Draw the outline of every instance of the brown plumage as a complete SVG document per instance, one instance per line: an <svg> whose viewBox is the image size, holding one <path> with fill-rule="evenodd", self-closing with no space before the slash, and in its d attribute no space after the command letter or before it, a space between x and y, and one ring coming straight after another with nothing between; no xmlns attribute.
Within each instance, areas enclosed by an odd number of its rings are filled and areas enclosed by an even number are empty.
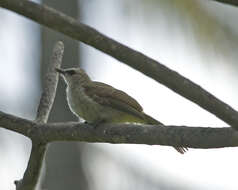
<svg viewBox="0 0 238 190"><path fill-rule="evenodd" d="M150 116L144 113L141 105L133 98L124 92L104 83L92 81L88 76L81 68L77 68L61 70L63 69L57 69L63 76L65 80L68 85L67 90L67 96L69 105L73 113L87 121L98 123L102 122L100 121L111 123L127 122L148 124L155 125L164 125L158 121ZM187 149L183 147L174 147L177 151L183 154Z"/></svg>
<svg viewBox="0 0 238 190"><path fill-rule="evenodd" d="M95 101L105 106L109 106L116 109L121 109L119 110L129 112L132 114L140 118L145 121L145 123L153 125L159 124L163 124L150 116L144 113L143 110L142 106L133 98L126 93L111 86L103 83L99 82L92 81L92 84L88 85L88 84L83 86L85 89L85 93ZM182 154L186 152L189 149L182 147L174 147L176 150ZM130 105L130 107L127 106Z"/></svg>
<svg viewBox="0 0 238 190"><path fill-rule="evenodd" d="M98 103L104 106L108 106L114 108L114 109L118 109L123 112L128 112L133 115L142 119L144 119L144 117L142 113L143 109L137 101L124 92L120 90L116 89L109 85L99 82L92 81L92 83L84 85L83 86L85 90L86 95L88 96Z"/></svg>

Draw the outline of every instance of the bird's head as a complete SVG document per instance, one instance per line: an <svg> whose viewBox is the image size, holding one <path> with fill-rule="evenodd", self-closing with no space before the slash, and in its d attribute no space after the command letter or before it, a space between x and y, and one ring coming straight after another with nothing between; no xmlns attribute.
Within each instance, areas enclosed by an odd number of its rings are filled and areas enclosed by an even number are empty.
<svg viewBox="0 0 238 190"><path fill-rule="evenodd" d="M65 69L59 68L55 68L56 71L64 78L65 82L69 85L79 85L84 83L90 81L90 78L89 77L83 69L79 68L71 68Z"/></svg>

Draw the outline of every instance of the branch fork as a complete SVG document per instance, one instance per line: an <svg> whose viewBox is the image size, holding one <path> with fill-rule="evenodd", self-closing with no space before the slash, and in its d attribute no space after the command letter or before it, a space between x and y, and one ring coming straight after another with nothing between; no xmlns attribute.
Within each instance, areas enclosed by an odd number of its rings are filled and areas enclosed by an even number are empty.
<svg viewBox="0 0 238 190"><path fill-rule="evenodd" d="M112 39L104 35L91 27L81 23L66 15L47 6L38 4L28 0L0 0L0 6L20 14L54 30L62 33L76 40L78 40L107 54L150 77L169 88L173 91L188 99L216 116L231 126L222 128L200 127L172 126L156 126L125 124L119 124L115 125L109 124L100 127L96 129L92 126L86 124L73 122L65 123L47 123L49 114L51 110L54 100L58 81L58 75L55 71L55 68L60 68L64 49L63 42L57 42L53 50L52 57L45 80L45 84L36 117L35 121L31 121L7 114L0 111L0 123L1 127L24 135L32 140L32 149L28 165L24 175L23 179L15 182L17 190L31 190L36 187L45 153L48 143L55 141L76 141L97 142L120 143L130 143L156 145L181 146L195 148L211 148L234 147L238 146L238 112L230 106L188 79L176 72L168 68L159 62ZM235 1L229 0L215 0L218 1L238 5Z"/></svg>

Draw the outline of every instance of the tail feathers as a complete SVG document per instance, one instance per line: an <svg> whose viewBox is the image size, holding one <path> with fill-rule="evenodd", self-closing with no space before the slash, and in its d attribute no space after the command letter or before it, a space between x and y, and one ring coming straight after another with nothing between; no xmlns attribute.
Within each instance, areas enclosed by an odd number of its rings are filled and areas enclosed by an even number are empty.
<svg viewBox="0 0 238 190"><path fill-rule="evenodd" d="M165 126L163 124L150 116L144 113L145 119L148 124L154 125L159 124L163 126ZM187 150L188 152L188 148L184 147L174 147L179 153L184 154Z"/></svg>
<svg viewBox="0 0 238 190"><path fill-rule="evenodd" d="M147 123L152 125L161 124L162 126L162 123L148 115L144 113L145 119Z"/></svg>
<svg viewBox="0 0 238 190"><path fill-rule="evenodd" d="M174 147L179 153L184 154L187 150L188 152L188 148L186 147Z"/></svg>

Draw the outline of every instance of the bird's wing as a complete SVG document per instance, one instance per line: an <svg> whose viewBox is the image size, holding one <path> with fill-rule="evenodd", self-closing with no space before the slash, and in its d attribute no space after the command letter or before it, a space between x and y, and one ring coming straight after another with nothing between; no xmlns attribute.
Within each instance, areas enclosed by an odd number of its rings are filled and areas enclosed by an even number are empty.
<svg viewBox="0 0 238 190"><path fill-rule="evenodd" d="M99 82L93 82L90 84L88 84L84 86L85 91L86 95L87 95L95 101L102 105L112 107L112 108L120 110L124 112L129 112L132 114L144 119L143 115L142 113L143 109L139 103L134 99L123 91L116 89L109 85Z"/></svg>
<svg viewBox="0 0 238 190"><path fill-rule="evenodd" d="M114 88L112 86L99 82L92 82L92 84L88 84L84 86L85 92L87 95L95 101L102 105L111 107L115 109L123 111L127 113L129 113L146 121L150 124L163 124L151 117L142 112L144 110L143 109L139 103L134 99L124 92ZM178 152L184 154L188 149L185 147L174 147Z"/></svg>

